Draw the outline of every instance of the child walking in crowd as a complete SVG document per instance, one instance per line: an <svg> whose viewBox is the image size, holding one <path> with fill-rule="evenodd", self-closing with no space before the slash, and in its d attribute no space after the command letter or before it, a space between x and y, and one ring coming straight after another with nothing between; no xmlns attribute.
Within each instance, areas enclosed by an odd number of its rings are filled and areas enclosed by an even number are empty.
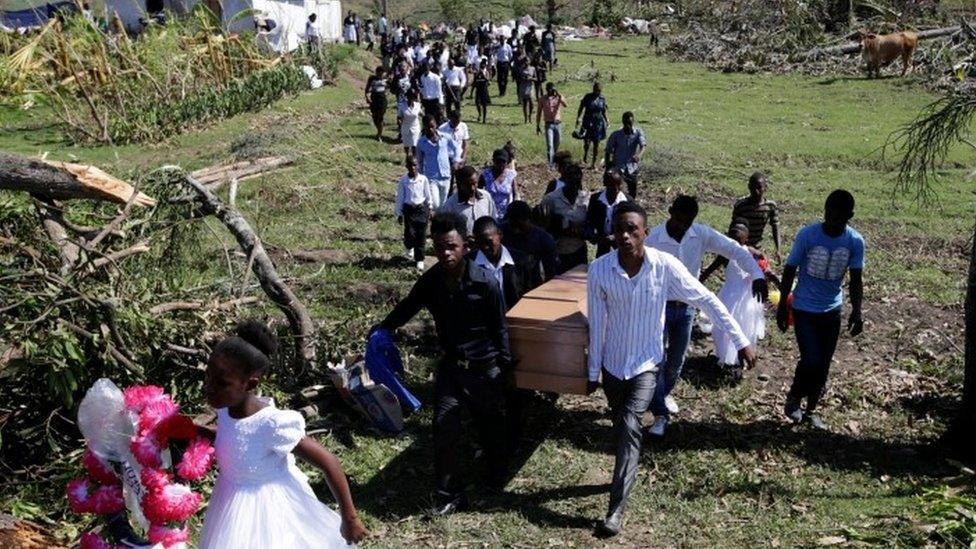
<svg viewBox="0 0 976 549"><path fill-rule="evenodd" d="M799 275L792 302L795 335L800 355L792 385L787 396L784 412L794 423L805 421L815 428L825 429L826 425L815 411L825 389L828 373L840 332L843 297L842 285L846 271L850 272L850 292L851 312L846 326L851 336L857 336L864 330L861 309L863 294L864 238L847 224L854 214L855 199L848 191L839 189L832 192L825 201L824 221L806 226L797 234L783 273L781 295L777 313L777 325L782 332L787 331L790 312L789 298L794 280ZM807 401L805 410L800 410L803 398Z"/></svg>
<svg viewBox="0 0 976 549"><path fill-rule="evenodd" d="M402 223L404 228L403 242L406 249L407 257L415 262L417 270L422 272L424 268L424 256L427 226L432 210L432 191L429 180L422 174L418 170L417 160L411 156L406 159L405 164L407 172L398 182L395 210L398 223Z"/></svg>
<svg viewBox="0 0 976 549"><path fill-rule="evenodd" d="M752 290L752 276L747 268L738 264L737 260L729 260L725 273L725 282L718 294L720 300L730 312L751 345L756 346L759 340L765 336L765 324L764 307L754 296ZM735 370L739 369L738 358L738 350L727 334L721 331L717 331L713 334L716 353L720 365ZM749 235L748 226L742 222L732 224L728 236L745 248Z"/></svg>
<svg viewBox="0 0 976 549"><path fill-rule="evenodd" d="M273 400L255 395L258 384L271 365L277 342L269 329L258 321L241 323L234 334L218 344L209 359L205 380L205 392L208 404L218 411L215 447L220 472L212 494L199 544L204 549L250 548L257 549L340 548L361 541L367 533L357 514L341 464L330 452L305 434L305 421L297 411L276 409ZM339 505L340 514L336 514L317 499L305 475L296 467L295 454L321 469L328 485Z"/></svg>

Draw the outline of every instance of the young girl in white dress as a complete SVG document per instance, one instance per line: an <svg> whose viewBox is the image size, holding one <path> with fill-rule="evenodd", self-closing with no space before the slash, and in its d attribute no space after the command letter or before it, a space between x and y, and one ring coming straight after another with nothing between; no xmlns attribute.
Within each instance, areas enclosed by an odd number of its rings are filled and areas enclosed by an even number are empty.
<svg viewBox="0 0 976 549"><path fill-rule="evenodd" d="M753 296L751 275L735 261L730 259L725 272L725 282L717 296L732 315L753 346L765 336L765 319L763 305ZM713 333L717 357L720 365L732 366L737 365L737 349L730 339L719 330ZM748 237L748 228L742 223L733 223L728 235L744 247Z"/></svg>
<svg viewBox="0 0 976 549"><path fill-rule="evenodd" d="M344 548L363 539L367 532L357 515L343 469L335 456L306 434L304 419L297 411L277 409L272 400L254 395L260 379L268 368L277 345L273 335L265 325L252 321L240 324L234 334L218 344L211 355L206 372L205 391L208 404L217 410L215 445L219 474L207 511L199 543L202 549L265 549ZM328 485L339 505L339 515L319 501L313 492L306 477L296 466L295 454L323 470Z"/></svg>

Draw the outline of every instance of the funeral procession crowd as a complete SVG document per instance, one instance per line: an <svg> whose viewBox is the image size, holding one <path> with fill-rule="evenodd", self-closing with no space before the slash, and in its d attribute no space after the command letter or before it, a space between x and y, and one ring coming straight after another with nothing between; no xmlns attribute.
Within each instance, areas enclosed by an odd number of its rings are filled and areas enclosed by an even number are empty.
<svg viewBox="0 0 976 549"><path fill-rule="evenodd" d="M599 82L579 101L571 135L583 143L580 163L563 146L563 113L570 106L548 76L558 64L556 30L513 22L503 28L484 20L467 28L441 27L432 31L381 18L364 24L353 13L345 20L346 40L376 47L382 61L366 84L365 94L378 139L383 140L389 95L393 95L398 139L404 151L404 172L396 184L395 215L403 230L404 253L421 273L410 291L375 329L397 330L425 308L433 318L440 354L435 373L434 431L436 498L433 515L446 515L466 508L469 476L458 466L463 410L470 414L482 448L489 489L503 489L521 424L520 397L510 379L518 361L510 347L506 315L527 292L567 273L585 270L588 394L602 387L610 409L616 448L608 510L597 531L608 536L620 533L629 494L635 485L642 441L663 438L679 405L671 395L681 376L695 324L710 325L722 374L737 382L757 361L756 345L765 334L765 302L774 301L776 326L784 332L793 327L799 358L783 411L790 422L828 429L818 411L842 325L843 287L849 272L849 303L845 329L854 337L863 330L861 310L865 239L848 224L854 215L855 197L841 188L825 196L823 218L800 229L783 262L777 204L767 197L769 177L758 171L747 180L748 194L731 204L730 224L724 233L696 221L700 207L695 197L682 194L671 201L667 219L651 221L637 199L642 189L642 158L649 144L631 112L621 113L619 128L612 131L609 105ZM465 120L466 99L474 103L474 121L487 124L491 104L511 92L511 82L525 124L534 124L545 145L547 164L556 173L539 203L527 202L512 141L500 144L483 167L469 157L472 128ZM722 266L726 280L717 296L702 283ZM598 173L603 188L588 192L585 178ZM424 265L429 237L437 260L433 267ZM641 423L648 410L654 417L650 426ZM703 270L705 255L716 256Z"/></svg>

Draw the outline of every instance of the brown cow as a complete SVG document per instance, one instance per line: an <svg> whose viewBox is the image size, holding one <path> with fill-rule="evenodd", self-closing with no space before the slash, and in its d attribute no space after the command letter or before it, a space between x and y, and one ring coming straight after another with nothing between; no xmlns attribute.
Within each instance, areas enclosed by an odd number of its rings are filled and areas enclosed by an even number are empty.
<svg viewBox="0 0 976 549"><path fill-rule="evenodd" d="M881 69L892 63L896 58L901 57L903 65L902 76L913 66L913 56L918 44L918 38L916 33L907 31L884 35L878 35L861 30L860 35L862 46L862 57L866 63L867 73L869 78L873 75L879 78Z"/></svg>

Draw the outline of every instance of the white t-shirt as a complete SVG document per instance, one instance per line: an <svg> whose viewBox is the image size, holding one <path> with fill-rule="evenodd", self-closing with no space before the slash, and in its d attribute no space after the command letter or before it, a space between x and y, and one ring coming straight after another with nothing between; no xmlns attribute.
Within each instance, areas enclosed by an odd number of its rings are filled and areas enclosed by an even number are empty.
<svg viewBox="0 0 976 549"><path fill-rule="evenodd" d="M442 79L440 75L430 71L429 73L421 77L421 97L426 100L441 99L443 95L442 84Z"/></svg>
<svg viewBox="0 0 976 549"><path fill-rule="evenodd" d="M452 127L449 121L444 123L437 129L442 133L450 135L460 146L463 141L466 141L470 139L469 129L467 124L463 121L459 122L457 128Z"/></svg>

